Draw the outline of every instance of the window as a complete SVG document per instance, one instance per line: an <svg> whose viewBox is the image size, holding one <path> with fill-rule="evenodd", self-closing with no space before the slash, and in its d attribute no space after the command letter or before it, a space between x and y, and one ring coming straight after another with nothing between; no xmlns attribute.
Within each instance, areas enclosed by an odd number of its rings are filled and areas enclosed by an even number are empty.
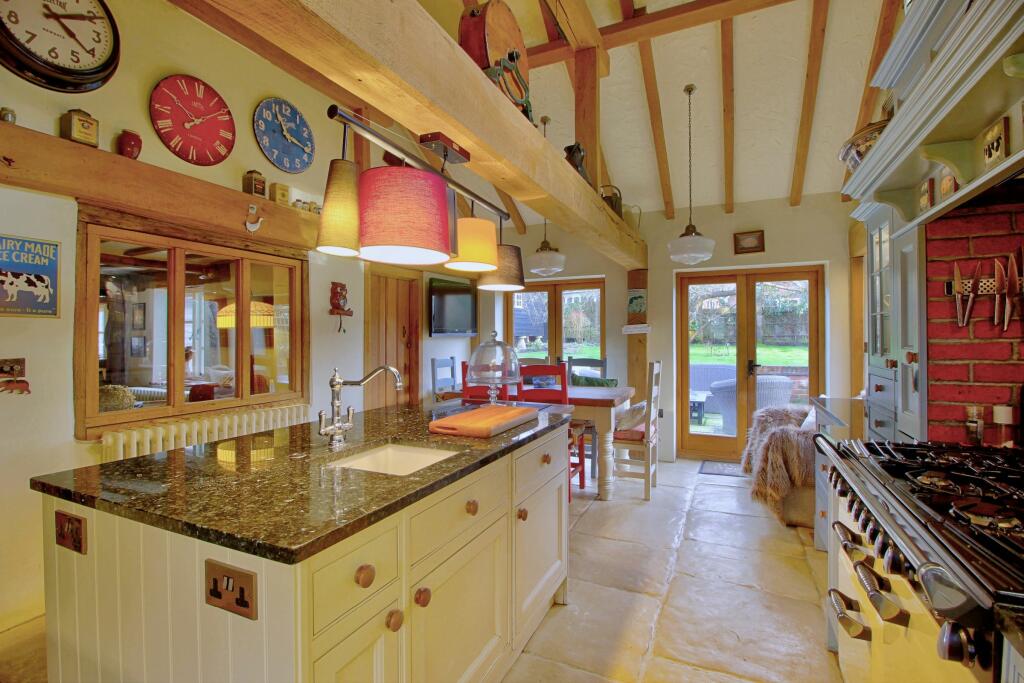
<svg viewBox="0 0 1024 683"><path fill-rule="evenodd" d="M89 291L77 295L84 314L76 318L76 325L86 325L75 338L96 340L83 349L76 345L76 382L84 381L84 401L76 400L79 437L92 439L106 428L132 422L257 403L294 399L302 395L299 350L304 348L300 315L293 315L293 307L299 304L301 261L89 224L86 229L85 281Z"/></svg>
<svg viewBox="0 0 1024 683"><path fill-rule="evenodd" d="M576 358L599 359L604 358L604 283L600 280L529 284L525 290L513 295L512 304L506 311L506 329L511 331L509 337L521 359L545 359L551 362Z"/></svg>

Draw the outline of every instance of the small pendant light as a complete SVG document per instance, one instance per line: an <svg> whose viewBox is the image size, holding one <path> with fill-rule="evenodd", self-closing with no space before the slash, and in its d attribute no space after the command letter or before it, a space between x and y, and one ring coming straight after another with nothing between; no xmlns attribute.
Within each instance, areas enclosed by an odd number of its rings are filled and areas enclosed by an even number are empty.
<svg viewBox="0 0 1024 683"><path fill-rule="evenodd" d="M328 175L316 249L323 253L339 256L359 256L359 236L358 167L355 162L345 159L347 147L348 126L344 125L342 158L331 160Z"/></svg>
<svg viewBox="0 0 1024 683"><path fill-rule="evenodd" d="M514 292L525 289L525 283L522 259L520 247L513 245L506 245L502 243L503 221L499 220L499 243L497 247L498 265L497 270L481 274L477 284L478 289L489 291Z"/></svg>
<svg viewBox="0 0 1024 683"><path fill-rule="evenodd" d="M359 177L359 228L360 258L368 261L400 265L434 265L446 262L450 257L450 241L446 182L439 174L407 166L383 166L365 170Z"/></svg>
<svg viewBox="0 0 1024 683"><path fill-rule="evenodd" d="M692 94L695 90L695 85L689 83L684 89L688 99L688 175L689 197L689 217L688 224L680 236L670 241L668 245L671 260L689 265L693 265L707 260L711 258L715 244L714 240L701 234L693 223L692 216L693 203L692 194L693 177L692 168Z"/></svg>
<svg viewBox="0 0 1024 683"><path fill-rule="evenodd" d="M472 216L459 218L456 223L456 240L457 254L444 266L453 270L467 272L487 272L497 270L498 266L498 254L495 225L492 221Z"/></svg>
<svg viewBox="0 0 1024 683"><path fill-rule="evenodd" d="M539 247L534 254L527 257L527 267L530 272L545 277L559 273L565 269L566 261L566 255L559 253L558 249L551 246L547 238L547 218L544 217L544 237ZM543 126L543 133L546 140L547 134L547 125L551 118L547 116L542 116L540 120Z"/></svg>

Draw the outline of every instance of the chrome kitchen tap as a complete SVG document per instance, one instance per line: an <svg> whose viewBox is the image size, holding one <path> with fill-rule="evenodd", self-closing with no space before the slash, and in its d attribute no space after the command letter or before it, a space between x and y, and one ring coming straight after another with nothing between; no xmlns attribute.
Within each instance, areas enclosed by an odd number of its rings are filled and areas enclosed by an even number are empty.
<svg viewBox="0 0 1024 683"><path fill-rule="evenodd" d="M330 437L329 443L331 447L338 447L345 443L344 433L353 428L354 409L351 405L347 407L346 419L342 423L341 410L341 390L343 386L363 386L380 373L387 371L394 377L396 390L401 391L404 387L401 375L395 367L383 365L376 368L359 380L342 380L335 367L330 380L332 416L330 424L328 424L326 412L322 410L318 413L319 421L319 435Z"/></svg>

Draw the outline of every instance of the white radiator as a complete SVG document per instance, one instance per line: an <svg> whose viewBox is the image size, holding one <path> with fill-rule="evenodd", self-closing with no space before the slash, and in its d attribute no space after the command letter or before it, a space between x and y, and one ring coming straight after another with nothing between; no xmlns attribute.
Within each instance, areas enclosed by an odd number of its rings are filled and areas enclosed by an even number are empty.
<svg viewBox="0 0 1024 683"><path fill-rule="evenodd" d="M101 441L102 462L132 457L219 440L271 429L308 422L308 405L297 404L288 406L257 409L237 410L160 423L123 430L104 432Z"/></svg>

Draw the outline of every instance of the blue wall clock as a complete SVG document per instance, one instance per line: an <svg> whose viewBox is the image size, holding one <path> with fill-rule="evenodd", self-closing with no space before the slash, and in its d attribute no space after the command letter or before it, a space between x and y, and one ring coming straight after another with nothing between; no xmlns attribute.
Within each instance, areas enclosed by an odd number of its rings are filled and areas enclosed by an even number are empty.
<svg viewBox="0 0 1024 683"><path fill-rule="evenodd" d="M300 173L308 169L312 163L315 155L315 145L312 131L305 117L296 107L286 100L277 97L264 99L256 108L253 119L254 132L260 148L269 161L280 170L290 173Z"/></svg>

